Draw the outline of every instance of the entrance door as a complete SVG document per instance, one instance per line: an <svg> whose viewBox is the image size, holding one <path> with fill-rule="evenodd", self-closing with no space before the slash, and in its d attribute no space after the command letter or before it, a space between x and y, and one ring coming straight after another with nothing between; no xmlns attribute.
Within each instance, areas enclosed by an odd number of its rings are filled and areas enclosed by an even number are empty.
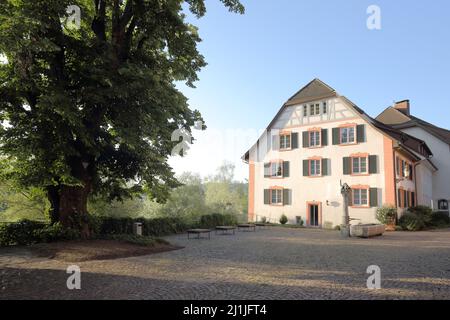
<svg viewBox="0 0 450 320"><path fill-rule="evenodd" d="M319 221L319 205L317 204L309 204L309 225L314 227L318 227L320 222Z"/></svg>

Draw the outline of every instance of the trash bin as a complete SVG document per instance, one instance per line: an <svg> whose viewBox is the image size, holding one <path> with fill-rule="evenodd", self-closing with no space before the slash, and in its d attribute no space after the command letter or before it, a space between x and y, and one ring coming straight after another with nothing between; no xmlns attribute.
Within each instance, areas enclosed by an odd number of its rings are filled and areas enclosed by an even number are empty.
<svg viewBox="0 0 450 320"><path fill-rule="evenodd" d="M137 222L135 223L134 224L134 234L137 235L142 236L142 223L138 222Z"/></svg>

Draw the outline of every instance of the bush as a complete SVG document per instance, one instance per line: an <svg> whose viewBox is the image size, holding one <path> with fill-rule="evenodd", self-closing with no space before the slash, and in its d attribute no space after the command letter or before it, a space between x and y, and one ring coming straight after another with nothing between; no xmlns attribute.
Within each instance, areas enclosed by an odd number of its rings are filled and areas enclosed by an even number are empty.
<svg viewBox="0 0 450 320"><path fill-rule="evenodd" d="M213 228L217 226L230 226L237 225L238 221L236 216L232 214L219 214L215 213L215 214L201 216L200 221L200 227L205 228Z"/></svg>
<svg viewBox="0 0 450 320"><path fill-rule="evenodd" d="M286 215L284 214L283 213L279 220L280 224L285 225L288 221L288 219Z"/></svg>
<svg viewBox="0 0 450 320"><path fill-rule="evenodd" d="M183 232L190 227L180 218L170 217L164 218L147 219L141 218L136 219L126 218L99 218L99 232L101 235L124 234L133 234L134 223L139 222L143 224L143 236L161 236Z"/></svg>
<svg viewBox="0 0 450 320"><path fill-rule="evenodd" d="M65 229L58 223L51 225L46 223L27 220L23 220L15 223L0 224L0 246L23 245L28 245L41 242L51 242L61 240L71 240L79 237L79 233L75 230L69 229Z"/></svg>
<svg viewBox="0 0 450 320"><path fill-rule="evenodd" d="M0 225L0 246L21 245L28 245L37 242L35 236L35 231L43 228L47 225L45 223L27 220L23 220L13 223L6 223Z"/></svg>
<svg viewBox="0 0 450 320"><path fill-rule="evenodd" d="M157 244L169 244L165 240L151 237L147 236L142 236L126 234L122 234L120 235L105 235L101 237L101 239L110 240L122 241L123 242L134 244L142 246L153 246Z"/></svg>
<svg viewBox="0 0 450 320"><path fill-rule="evenodd" d="M417 207L412 207L408 208L407 212L414 214L415 214L424 222L426 226L430 226L431 224L432 209L426 206L415 206Z"/></svg>
<svg viewBox="0 0 450 320"><path fill-rule="evenodd" d="M385 205L377 209L376 214L376 219L381 223L387 225L392 224L395 220L397 213L397 209L393 206L391 206Z"/></svg>
<svg viewBox="0 0 450 320"><path fill-rule="evenodd" d="M444 227L450 225L450 217L448 212L444 211L439 211L431 214L430 223L431 226L438 227Z"/></svg>
<svg viewBox="0 0 450 320"><path fill-rule="evenodd" d="M413 213L408 212L402 216L399 220L399 225L403 230L412 231L419 231L425 228L425 223L423 219L418 215Z"/></svg>

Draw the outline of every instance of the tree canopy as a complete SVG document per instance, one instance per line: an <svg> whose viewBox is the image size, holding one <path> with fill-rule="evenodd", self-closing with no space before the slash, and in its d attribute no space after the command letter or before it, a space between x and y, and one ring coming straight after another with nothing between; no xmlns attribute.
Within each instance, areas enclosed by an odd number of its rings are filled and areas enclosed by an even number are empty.
<svg viewBox="0 0 450 320"><path fill-rule="evenodd" d="M137 192L147 191L154 200L165 201L169 189L179 185L167 160L176 142L171 141L171 133L180 128L190 131L195 122L203 119L198 111L190 109L186 98L175 86L175 81L183 81L193 88L199 70L205 65L205 58L196 50L200 39L197 28L186 21L186 15L183 7L186 3L191 12L200 18L206 13L204 0L33 0L7 0L0 3L0 52L6 56L8 62L0 65L0 152L7 157L0 167L2 177L25 187L39 187L46 190L52 209L52 219L70 227L73 216L87 214L87 197L92 194L100 194L110 199L121 199ZM69 5L77 5L81 10L80 28L66 28L61 19L68 16L66 9ZM244 9L238 0L221 0L230 11L243 13Z"/></svg>

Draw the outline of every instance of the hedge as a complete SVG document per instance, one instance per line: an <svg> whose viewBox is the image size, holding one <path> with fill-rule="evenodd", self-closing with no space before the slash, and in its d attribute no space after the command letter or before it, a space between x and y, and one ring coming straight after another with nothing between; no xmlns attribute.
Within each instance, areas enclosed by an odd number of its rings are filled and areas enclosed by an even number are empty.
<svg viewBox="0 0 450 320"><path fill-rule="evenodd" d="M138 222L142 223L142 228L143 236L149 236L156 237L185 232L187 229L195 227L206 228L213 228L219 225L236 225L238 222L237 216L230 214L212 214L201 216L200 220L193 224L188 224L184 219L177 217L166 217L150 219L139 218L135 219L129 218L109 218L90 216L88 218L90 228L95 236L114 235L130 235L134 233L134 223ZM24 220L17 222L0 224L0 246L21 245L27 245L42 242L50 242L62 240L69 240L79 238L79 234L75 230L69 229L64 229L59 223L51 225L47 223Z"/></svg>

